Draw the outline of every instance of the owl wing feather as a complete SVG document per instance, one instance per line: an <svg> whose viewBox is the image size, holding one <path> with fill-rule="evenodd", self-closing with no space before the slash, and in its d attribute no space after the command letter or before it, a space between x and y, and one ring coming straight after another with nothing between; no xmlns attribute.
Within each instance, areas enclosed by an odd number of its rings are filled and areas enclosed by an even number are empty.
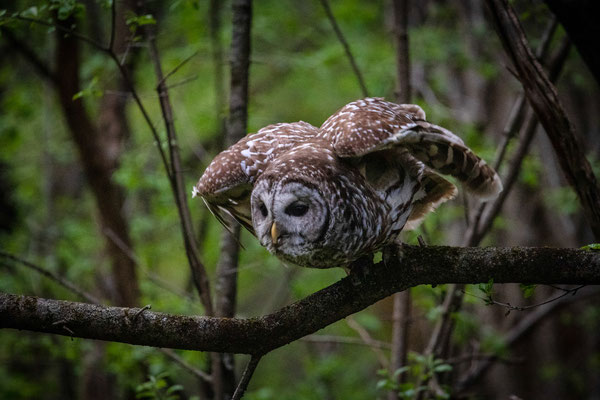
<svg viewBox="0 0 600 400"><path fill-rule="evenodd" d="M321 135L331 141L336 152L341 157L361 157L375 152L398 147L406 148L410 154L434 171L453 176L465 184L472 193L485 200L495 197L503 188L497 173L468 148L458 136L446 129L428 122L424 120L425 114L421 108L415 105L401 105L388 102L380 98L367 98L350 103L329 118L321 127Z"/></svg>
<svg viewBox="0 0 600 400"><path fill-rule="evenodd" d="M247 136L216 156L209 165L193 189L192 193L193 197L201 196L211 212L221 224L231 231L225 221L224 215L229 214L253 234L250 204L250 197L253 185L256 180L268 166L271 161L297 144L310 140L317 135L318 129L310 124L302 121L291 123L281 123L269 125L261 129L256 133Z"/></svg>

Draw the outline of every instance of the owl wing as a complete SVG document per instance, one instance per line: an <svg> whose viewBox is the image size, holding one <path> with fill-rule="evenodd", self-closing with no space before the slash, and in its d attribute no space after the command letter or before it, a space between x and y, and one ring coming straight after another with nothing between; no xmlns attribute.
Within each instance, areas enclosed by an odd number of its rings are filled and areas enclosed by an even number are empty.
<svg viewBox="0 0 600 400"><path fill-rule="evenodd" d="M215 157L192 190L192 197L201 196L209 209L222 224L227 227L223 215L228 214L234 218L243 226L253 233L250 205L250 197L253 185L256 180L268 166L272 160L297 144L309 140L318 134L317 128L303 121L291 123L282 123L266 126L254 134L248 135Z"/></svg>
<svg viewBox="0 0 600 400"><path fill-rule="evenodd" d="M360 157L379 151L401 147L407 149L411 155L423 163L432 171L453 176L463 183L474 194L484 200L495 197L502 189L501 181L495 171L469 149L459 137L444 128L425 121L425 114L421 108L415 105L401 105L388 102L380 98L366 98L348 104L333 115L321 126L321 135L331 141L336 152L341 157Z"/></svg>

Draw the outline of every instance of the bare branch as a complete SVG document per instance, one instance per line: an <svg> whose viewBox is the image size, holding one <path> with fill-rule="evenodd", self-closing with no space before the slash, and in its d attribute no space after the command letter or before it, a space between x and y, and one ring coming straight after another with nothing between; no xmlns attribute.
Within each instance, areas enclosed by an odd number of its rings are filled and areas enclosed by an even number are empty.
<svg viewBox="0 0 600 400"><path fill-rule="evenodd" d="M101 51L106 52L110 50L104 46L100 43L91 38L84 35L72 29L66 27L60 24L43 20L18 15L12 18L23 21L54 28L63 33L67 35L72 36L89 44Z"/></svg>
<svg viewBox="0 0 600 400"><path fill-rule="evenodd" d="M116 4L117 0L112 0L111 5L111 26L109 44L107 48L110 52L114 51L114 45L116 33Z"/></svg>
<svg viewBox="0 0 600 400"><path fill-rule="evenodd" d="M134 319L137 308L106 307L95 305L6 294L0 294L0 328L22 329L70 336L62 327L67 326L75 337L122 342L131 344L205 351L262 354L317 331L394 293L419 284L472 283L488 282L491 277L498 283L521 282L544 284L600 284L600 253L586 250L545 248L458 248L437 246L419 247L406 245L386 249L385 260L370 268L366 277L356 286L356 279L346 278L274 313L259 318L245 319L172 315L147 310ZM67 321L59 327L53 323L62 320Z"/></svg>
<svg viewBox="0 0 600 400"><path fill-rule="evenodd" d="M370 338L372 339L367 342L360 338L343 336L327 335L309 335L300 339L302 341L310 343L327 343L338 344L353 345L366 346L371 348L375 348L383 350L390 350L392 344Z"/></svg>
<svg viewBox="0 0 600 400"><path fill-rule="evenodd" d="M493 296L484 297L471 293L467 292L463 290L463 294L469 295L480 299L486 302L486 305L495 305L503 307L508 310L506 314L507 316L512 310L519 311L524 311L529 309L538 307L556 301L569 294L574 295L581 289L587 285L580 285L574 288L570 289L559 288L563 293L557 296L553 296L541 302L532 305L522 306L516 306L511 304L507 302L501 302L494 299Z"/></svg>
<svg viewBox="0 0 600 400"><path fill-rule="evenodd" d="M194 283L198 291L207 315L214 315L208 277L204 266L200 260L199 252L197 247L185 190L178 144L173 117L173 113L168 92L166 87L159 56L154 35L150 33L148 40L151 59L154 67L158 83L157 88L161 110L167 133L168 145L170 158L171 186L179 214L185 248Z"/></svg>
<svg viewBox="0 0 600 400"><path fill-rule="evenodd" d="M347 325L358 333L361 339L364 344L370 347L377 357L382 368L388 368L390 364L387 357L381 350L377 340L372 338L368 331L364 328L349 315L346 319ZM394 350L392 343L392 351Z"/></svg>
<svg viewBox="0 0 600 400"><path fill-rule="evenodd" d="M349 45L344 36L341 30L338 25L334 15L330 7L328 0L320 0L322 5L331 24L339 40L343 47L347 57L356 76L361 89L362 93L364 97L369 97L368 91L361 72L356 62Z"/></svg>
<svg viewBox="0 0 600 400"><path fill-rule="evenodd" d="M11 254L0 251L0 257L7 259L25 266L50 279L56 282L70 291L91 303L99 304L101 302L96 297L74 285L73 283L54 273L46 269Z"/></svg>
<svg viewBox="0 0 600 400"><path fill-rule="evenodd" d="M244 371L241 379L233 395L232 400L238 400L242 398L247 388L249 382L262 356L259 356L252 355L250 360L247 365Z"/></svg>
<svg viewBox="0 0 600 400"><path fill-rule="evenodd" d="M182 67L192 59L199 54L200 50L197 50L183 60L164 76L159 82L157 86L163 85L169 77L170 77L174 74Z"/></svg>
<svg viewBox="0 0 600 400"><path fill-rule="evenodd" d="M173 351L169 349L162 349L162 348L158 350L183 368L202 380L206 382L212 382L212 377L205 372L194 367L188 363L180 357Z"/></svg>

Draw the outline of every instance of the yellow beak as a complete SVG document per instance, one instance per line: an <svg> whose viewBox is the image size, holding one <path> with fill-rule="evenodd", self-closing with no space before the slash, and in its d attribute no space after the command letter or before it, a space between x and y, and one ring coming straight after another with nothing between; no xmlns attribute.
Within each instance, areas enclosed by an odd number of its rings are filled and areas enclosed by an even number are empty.
<svg viewBox="0 0 600 400"><path fill-rule="evenodd" d="M271 228L271 232L272 242L275 246L277 244L278 234L276 226L277 225L273 222Z"/></svg>

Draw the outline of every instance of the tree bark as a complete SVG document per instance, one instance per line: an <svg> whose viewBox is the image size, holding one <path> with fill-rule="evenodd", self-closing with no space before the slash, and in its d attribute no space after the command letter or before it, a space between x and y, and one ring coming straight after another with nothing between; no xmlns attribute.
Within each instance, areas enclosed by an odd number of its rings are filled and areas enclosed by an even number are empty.
<svg viewBox="0 0 600 400"><path fill-rule="evenodd" d="M245 319L174 315L137 309L112 307L8 294L0 294L0 328L21 329L77 337L159 347L228 353L263 354L319 330L392 294L420 284L475 283L486 282L493 278L495 283L582 284L600 284L600 252L587 250L551 248L461 248L437 246L419 247L406 245L387 248L384 255L386 262L380 262L368 270L365 278L348 277L274 313L258 318Z"/></svg>
<svg viewBox="0 0 600 400"><path fill-rule="evenodd" d="M249 72L250 64L251 40L252 0L235 0L232 5L232 29L230 87L229 110L225 142L226 146L231 146L247 134ZM226 222L231 227L230 231L224 230L222 236L219 262L217 267L216 288L216 315L220 317L234 317L236 308L240 230L240 226L233 218L227 217ZM235 360L232 354L227 353L222 355L218 368L213 372L215 396L218 399L230 399L236 389L235 366Z"/></svg>
<svg viewBox="0 0 600 400"><path fill-rule="evenodd" d="M394 34L396 52L396 102L401 103L410 103L411 99L410 68L408 28L409 0L393 0ZM390 376L394 376L394 372L406 365L408 350L409 325L411 310L411 294L409 289L394 294L393 299L392 326L392 347L389 370ZM394 400L399 399L398 391L389 391L387 400ZM405 380L406 374L397 375L397 382L401 383Z"/></svg>

